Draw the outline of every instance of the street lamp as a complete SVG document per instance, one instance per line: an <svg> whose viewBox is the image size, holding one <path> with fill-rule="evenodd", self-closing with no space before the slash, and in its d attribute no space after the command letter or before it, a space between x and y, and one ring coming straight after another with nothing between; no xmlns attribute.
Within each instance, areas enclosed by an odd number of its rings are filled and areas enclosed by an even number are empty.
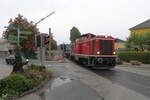
<svg viewBox="0 0 150 100"><path fill-rule="evenodd" d="M42 44L43 40L42 41L43 37L41 34L41 41L40 54L41 65L43 65L43 45L42 47L43 42ZM36 27L37 25L38 24L44 20L49 17L56 12L53 12L51 13L45 17L41 19L36 23L35 24ZM49 38L51 38L50 33L51 30L49 28ZM49 49L51 45L50 44L52 43L49 43ZM49 40L49 42L50 42L50 41Z"/></svg>

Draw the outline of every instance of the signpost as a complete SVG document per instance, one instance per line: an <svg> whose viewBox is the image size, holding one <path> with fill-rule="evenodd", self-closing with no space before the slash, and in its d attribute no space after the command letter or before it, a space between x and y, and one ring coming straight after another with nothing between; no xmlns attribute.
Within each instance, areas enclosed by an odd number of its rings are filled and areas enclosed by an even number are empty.
<svg viewBox="0 0 150 100"><path fill-rule="evenodd" d="M8 26L7 28L18 31L18 28L12 26Z"/></svg>
<svg viewBox="0 0 150 100"><path fill-rule="evenodd" d="M8 41L12 43L18 43L18 37L14 35L8 35ZM28 39L27 38L27 36L20 36L20 38Z"/></svg>
<svg viewBox="0 0 150 100"><path fill-rule="evenodd" d="M18 37L13 35L9 35L8 37L8 41L12 43L18 43Z"/></svg>
<svg viewBox="0 0 150 100"><path fill-rule="evenodd" d="M32 32L30 31L20 31L20 34L28 35L32 35Z"/></svg>
<svg viewBox="0 0 150 100"><path fill-rule="evenodd" d="M16 27L11 26L7 26L9 27L5 27L13 30L16 30L18 34L18 36L10 35L8 37L9 42L16 43L20 44L19 43L19 38L27 39L27 36L20 36L20 34L28 35L32 35L32 32L30 31L20 31L20 29Z"/></svg>
<svg viewBox="0 0 150 100"><path fill-rule="evenodd" d="M6 27L13 30L16 30L18 34L18 38L17 42L19 45L19 41L20 29L16 27L10 26ZM12 40L14 41L13 38Z"/></svg>

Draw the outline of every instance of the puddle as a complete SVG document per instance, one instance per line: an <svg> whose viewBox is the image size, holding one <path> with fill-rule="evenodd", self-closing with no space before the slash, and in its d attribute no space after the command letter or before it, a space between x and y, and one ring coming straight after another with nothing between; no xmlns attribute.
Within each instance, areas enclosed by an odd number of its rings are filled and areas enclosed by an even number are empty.
<svg viewBox="0 0 150 100"><path fill-rule="evenodd" d="M74 79L68 76L61 76L59 77L52 80L54 81L51 81L51 82L47 84L47 86L40 91L38 92L40 93L36 93L41 97L42 100L48 100L46 99L47 97L47 96L49 93L50 92L55 88L56 88L62 85L70 82L74 80Z"/></svg>
<svg viewBox="0 0 150 100"><path fill-rule="evenodd" d="M62 76L60 77L59 77L53 80L52 84L51 85L51 89L56 88L54 87L58 87L64 84L71 82L73 80L75 80L71 78L66 76Z"/></svg>

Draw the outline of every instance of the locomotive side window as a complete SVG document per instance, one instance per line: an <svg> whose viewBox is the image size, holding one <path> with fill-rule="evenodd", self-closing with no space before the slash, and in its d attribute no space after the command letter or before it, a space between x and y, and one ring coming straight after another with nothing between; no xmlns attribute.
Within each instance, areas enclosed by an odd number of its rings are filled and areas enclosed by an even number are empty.
<svg viewBox="0 0 150 100"><path fill-rule="evenodd" d="M85 40L87 39L87 36L85 36L80 39Z"/></svg>

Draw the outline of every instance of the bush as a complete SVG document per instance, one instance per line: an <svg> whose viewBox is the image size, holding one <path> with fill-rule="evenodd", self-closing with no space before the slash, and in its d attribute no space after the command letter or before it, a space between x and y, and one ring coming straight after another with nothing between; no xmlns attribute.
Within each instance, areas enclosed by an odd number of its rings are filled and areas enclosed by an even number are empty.
<svg viewBox="0 0 150 100"><path fill-rule="evenodd" d="M52 76L53 75L51 71L45 70L39 71L35 70L31 70L26 73L26 77L30 79L34 82L39 84L43 81L50 79Z"/></svg>
<svg viewBox="0 0 150 100"><path fill-rule="evenodd" d="M31 64L32 65L27 66L27 68L25 68L25 73L15 74L17 73L12 74L8 77L1 80L0 81L0 97L5 99L6 98L14 96L17 96L25 92L26 91L33 89L35 87L43 85L47 80L51 79L51 78L53 74L51 71L47 70L46 70L45 66L43 66Z"/></svg>
<svg viewBox="0 0 150 100"><path fill-rule="evenodd" d="M25 70L25 72L32 70L41 71L46 69L46 67L44 66L37 65L31 64L30 66L29 64Z"/></svg>
<svg viewBox="0 0 150 100"><path fill-rule="evenodd" d="M142 63L138 61L133 61L133 60L129 62L133 65L141 65Z"/></svg>
<svg viewBox="0 0 150 100"><path fill-rule="evenodd" d="M26 73L25 72L26 77L32 80L32 81L40 84L41 82L47 79L50 79L52 77L53 73L50 71L45 69L47 68L44 66L36 65L32 64L28 66L26 66L28 67L24 69Z"/></svg>
<svg viewBox="0 0 150 100"><path fill-rule="evenodd" d="M117 52L117 54L118 54L120 59L124 61L129 62L132 60L140 61L141 62L146 64L150 64L150 51L136 52L138 51L120 51L122 52Z"/></svg>
<svg viewBox="0 0 150 100"><path fill-rule="evenodd" d="M13 74L8 77L4 79L0 80L0 97L5 98L18 95L23 93L24 92L29 90L37 86L37 83L33 83L32 80L27 79L26 77L20 74Z"/></svg>

